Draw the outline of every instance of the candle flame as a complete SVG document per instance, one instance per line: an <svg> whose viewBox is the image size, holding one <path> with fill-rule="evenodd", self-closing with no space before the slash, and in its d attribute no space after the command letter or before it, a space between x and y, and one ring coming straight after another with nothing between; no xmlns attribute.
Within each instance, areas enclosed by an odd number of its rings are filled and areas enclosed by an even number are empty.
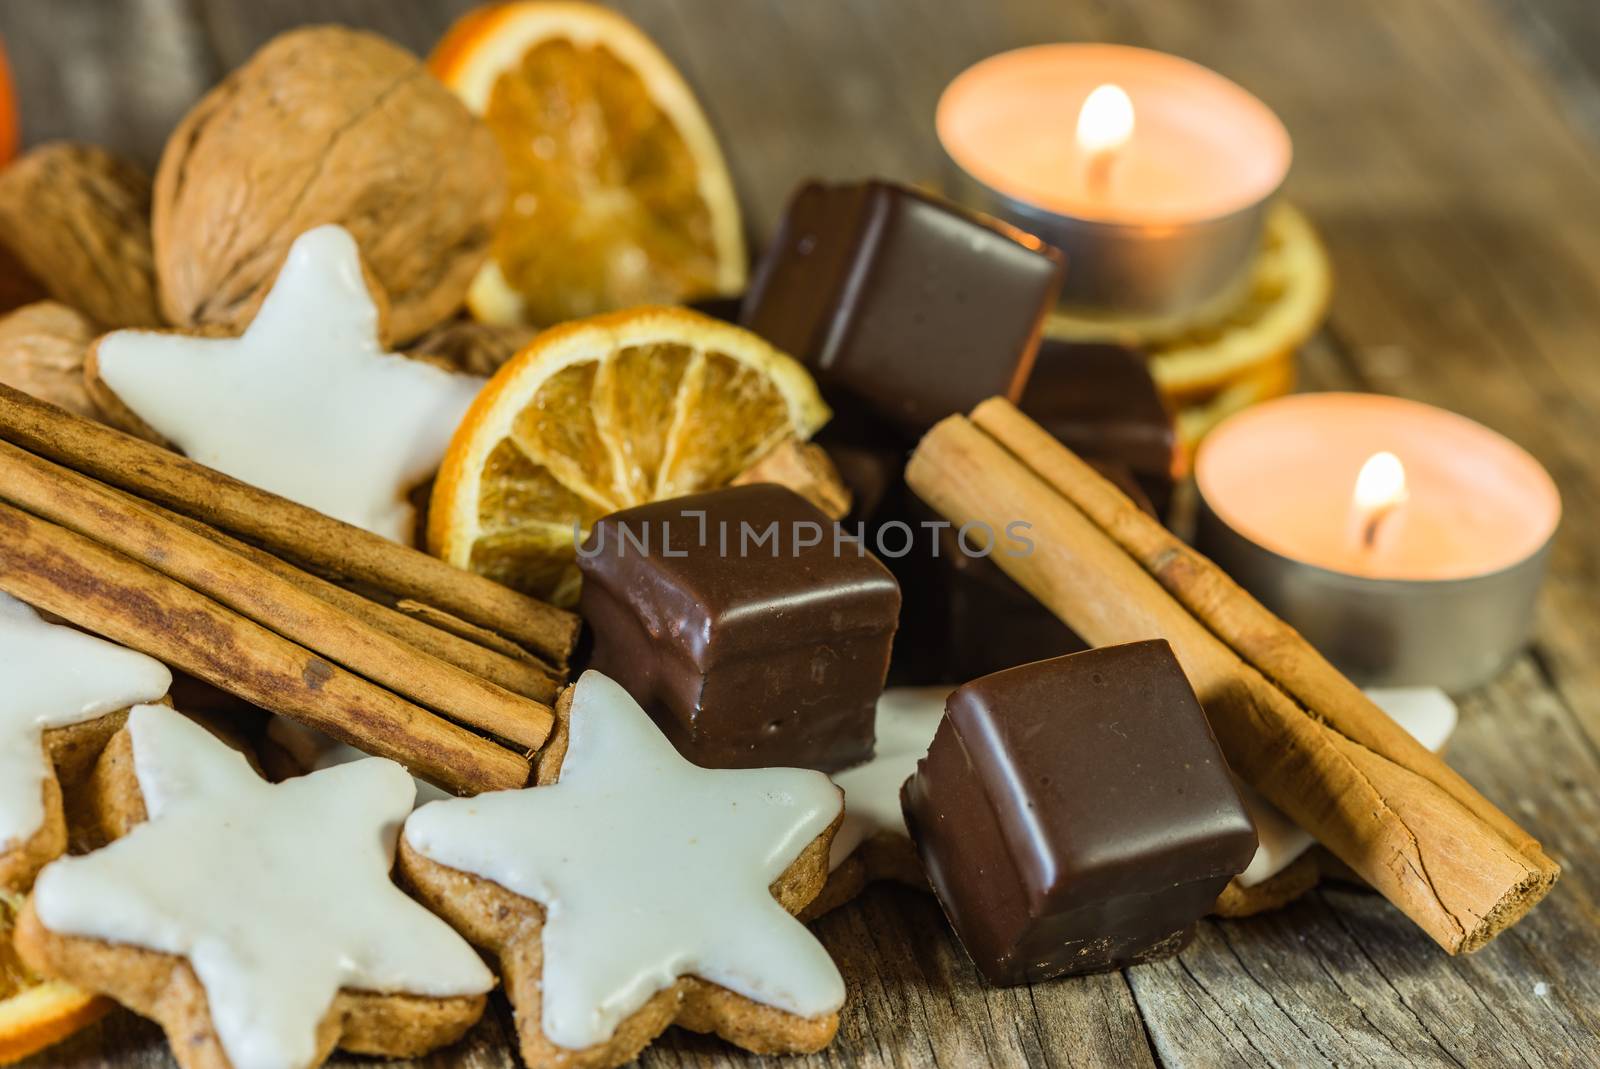
<svg viewBox="0 0 1600 1069"><path fill-rule="evenodd" d="M1107 83L1099 86L1090 93L1081 108L1077 123L1077 139L1080 146L1087 154L1100 154L1113 152L1126 144L1131 137L1135 126L1135 115L1132 100L1123 89L1115 84Z"/></svg>
<svg viewBox="0 0 1600 1069"><path fill-rule="evenodd" d="M1404 502L1407 497L1406 475L1403 463L1395 454L1385 451L1374 454L1366 461L1358 474L1354 491L1355 508L1364 513L1390 509Z"/></svg>
<svg viewBox="0 0 1600 1069"><path fill-rule="evenodd" d="M1384 451L1372 455L1363 465L1357 477L1353 494L1354 512L1363 547L1370 550L1376 545L1379 531L1385 519L1407 500L1408 494L1404 464L1394 453Z"/></svg>

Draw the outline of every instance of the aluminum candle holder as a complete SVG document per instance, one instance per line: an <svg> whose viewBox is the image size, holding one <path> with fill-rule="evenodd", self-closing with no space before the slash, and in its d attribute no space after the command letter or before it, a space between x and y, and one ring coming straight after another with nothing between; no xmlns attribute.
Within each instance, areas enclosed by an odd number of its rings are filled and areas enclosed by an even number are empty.
<svg viewBox="0 0 1600 1069"><path fill-rule="evenodd" d="M1171 225L1144 225L1093 220L1059 214L1000 193L967 174L947 155L953 199L975 210L1005 220L1062 251L1068 266L1058 303L1064 312L1089 317L1181 322L1204 318L1209 310L1233 305L1242 298L1250 277L1250 268L1261 247L1270 198L1221 218Z"/></svg>
<svg viewBox="0 0 1600 1069"><path fill-rule="evenodd" d="M1259 99L1213 71L1177 57L1143 49L1101 44L1059 44L1030 47L990 57L957 77L941 96L936 119L938 138L950 164L952 192L965 203L1032 233L1066 253L1068 271L1059 304L1075 316L1149 322L1188 322L1239 298L1262 242L1269 204L1287 175L1293 147L1281 122Z"/></svg>
<svg viewBox="0 0 1600 1069"><path fill-rule="evenodd" d="M1196 546L1273 612L1296 628L1309 642L1358 685L1382 687L1437 686L1450 691L1466 690L1489 681L1526 645L1532 633L1537 598L1546 571L1550 542L1521 562L1499 571L1459 580L1376 579L1350 575L1293 560L1250 541L1219 518L1202 497L1197 519Z"/></svg>
<svg viewBox="0 0 1600 1069"><path fill-rule="evenodd" d="M1456 691L1478 685L1493 677L1528 641L1561 510L1556 484L1530 454L1489 428L1445 410L1399 398L1348 393L1295 395L1250 408L1226 420L1203 442L1196 459L1197 547L1358 683L1369 686L1433 685Z"/></svg>

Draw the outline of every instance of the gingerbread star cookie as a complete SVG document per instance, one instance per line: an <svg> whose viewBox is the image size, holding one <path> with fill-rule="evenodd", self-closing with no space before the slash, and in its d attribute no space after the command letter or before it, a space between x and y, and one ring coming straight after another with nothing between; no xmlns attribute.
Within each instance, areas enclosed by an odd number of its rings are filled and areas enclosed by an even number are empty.
<svg viewBox="0 0 1600 1069"><path fill-rule="evenodd" d="M891 879L926 891L928 884L907 829L900 802L900 788L915 771L918 761L927 754L942 717L949 686L891 688L883 693L876 706L874 754L867 762L833 775L833 781L845 792L845 815L830 854L830 876L824 890L802 915L809 921L850 901L872 882Z"/></svg>
<svg viewBox="0 0 1600 1069"><path fill-rule="evenodd" d="M47 623L28 605L0 593L0 890L25 891L40 868L67 850L68 831L63 802L63 785L70 789L86 777L101 749L120 726L126 708L163 697L171 684L171 673L159 661L65 626Z"/></svg>
<svg viewBox="0 0 1600 1069"><path fill-rule="evenodd" d="M246 332L239 338L208 338L134 330L117 331L99 340L90 358L90 374L143 423L200 463L396 541L410 541L415 517L406 495L436 470L452 434L484 381L385 351L379 340L379 308L369 292L356 242L344 228L328 225L305 232L294 242L271 290Z"/></svg>
<svg viewBox="0 0 1600 1069"><path fill-rule="evenodd" d="M822 773L793 769L706 770L684 761L634 700L615 681L590 670L561 699L568 726L567 749L558 769L540 768L540 786L426 805L407 821L401 848L400 873L424 902L497 958L516 1014L522 1055L530 1069L618 1066L630 1060L673 1022L762 1053L819 1051L833 1039L845 993L841 976L826 951L793 915L815 896L825 879L829 843L841 813L840 793Z"/></svg>
<svg viewBox="0 0 1600 1069"><path fill-rule="evenodd" d="M102 851L54 862L41 873L17 924L16 948L35 971L111 997L162 1024L182 1069L311 1069L337 1046L358 1053L413 1057L454 1041L479 1019L494 980L480 959L447 925L403 893L391 880L395 843L415 793L411 777L391 760L371 759L271 785L256 775L242 755L169 707L138 705L99 761L94 785L103 823L127 832Z"/></svg>

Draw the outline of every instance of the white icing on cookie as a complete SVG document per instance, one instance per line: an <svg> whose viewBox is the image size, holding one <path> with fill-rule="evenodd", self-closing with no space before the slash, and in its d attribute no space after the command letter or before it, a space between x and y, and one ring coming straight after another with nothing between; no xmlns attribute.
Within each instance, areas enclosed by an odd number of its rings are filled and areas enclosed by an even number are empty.
<svg viewBox="0 0 1600 1069"><path fill-rule="evenodd" d="M195 461L392 539L409 542L414 516L405 494L437 469L448 442L483 381L383 351L378 339L379 314L364 281L357 242L342 227L327 225L305 232L293 243L282 270L252 323L241 338L211 339L142 331L116 331L99 341L99 375L131 410Z"/></svg>
<svg viewBox="0 0 1600 1069"><path fill-rule="evenodd" d="M877 703L875 725L876 739L873 757L863 764L833 775L834 782L845 791L845 817L831 847L830 869L837 869L864 841L883 833L909 838L900 801L900 790L930 747L944 712L949 686L893 688L884 692Z"/></svg>
<svg viewBox="0 0 1600 1069"><path fill-rule="evenodd" d="M46 623L32 608L0 592L0 853L16 847L37 833L45 819L42 788L49 773L41 740L44 730L83 723L135 704L156 700L166 694L172 680L169 670L156 660L69 627Z"/></svg>
<svg viewBox="0 0 1600 1069"><path fill-rule="evenodd" d="M1248 785L1239 783L1240 795L1257 829L1259 845L1250 865L1236 878L1243 887L1255 886L1280 873L1312 846L1315 839ZM1457 723L1457 708L1447 694L1435 687L1373 688L1366 691L1367 696L1428 749L1438 753L1448 740Z"/></svg>
<svg viewBox="0 0 1600 1069"><path fill-rule="evenodd" d="M405 825L409 846L439 864L485 878L545 906L542 1029L552 1043L575 1050L604 1042L654 994L686 974L704 978L758 1002L807 1018L837 1011L845 999L842 978L824 947L771 896L769 886L840 813L840 794L822 773L792 769L705 770L685 762L623 688L592 670L579 679L572 704L570 746L557 784L434 803L419 809Z"/></svg>
<svg viewBox="0 0 1600 1069"><path fill-rule="evenodd" d="M176 712L160 706L138 706L129 717L135 771L150 819L98 853L56 861L40 874L34 900L41 923L52 932L142 947L187 958L204 987L217 1033L233 1069L305 1069L315 1058L315 1030L340 989L440 997L483 994L493 979L474 951L447 925L404 894L389 878L400 824L411 808L414 790L410 776L391 760L371 759L272 785L259 778L240 755Z"/></svg>
<svg viewBox="0 0 1600 1069"><path fill-rule="evenodd" d="M273 716L267 725L267 736L286 751L299 767L308 772L332 768L366 759L369 755L353 746L339 741L311 727L282 716ZM416 806L454 797L450 793L413 776L416 792Z"/></svg>

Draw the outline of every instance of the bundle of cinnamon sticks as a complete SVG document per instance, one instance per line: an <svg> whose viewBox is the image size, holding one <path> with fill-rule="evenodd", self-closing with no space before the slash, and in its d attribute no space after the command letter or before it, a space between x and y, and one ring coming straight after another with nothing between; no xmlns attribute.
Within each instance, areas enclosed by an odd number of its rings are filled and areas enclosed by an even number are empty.
<svg viewBox="0 0 1600 1069"><path fill-rule="evenodd" d="M914 491L953 524L985 524L997 531L1018 520L1029 524L1030 555L993 554L993 561L1087 641L1100 646L1161 636L1170 642L1200 698L1233 769L1384 895L1450 953L1474 951L1520 918L1549 891L1560 871L1532 837L1390 719L1300 637L1215 567L1135 506L1125 495L1008 402L993 398L965 417L950 417L927 434L910 461L906 478Z"/></svg>
<svg viewBox="0 0 1600 1069"><path fill-rule="evenodd" d="M439 785L463 793L524 786L529 776L528 753L539 748L553 729L552 703L578 632L577 617L478 576L233 479L180 456L0 385L0 589L87 630L157 658L255 705L302 721L367 752L392 758Z"/></svg>

